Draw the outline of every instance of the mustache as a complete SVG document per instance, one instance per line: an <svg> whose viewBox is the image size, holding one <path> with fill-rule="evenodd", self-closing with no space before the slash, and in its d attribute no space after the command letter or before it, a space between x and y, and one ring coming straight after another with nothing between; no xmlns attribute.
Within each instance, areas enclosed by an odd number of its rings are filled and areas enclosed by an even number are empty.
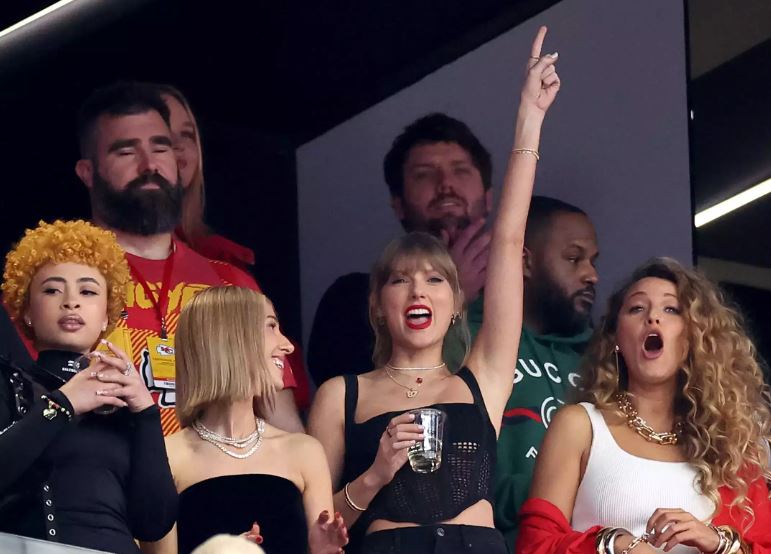
<svg viewBox="0 0 771 554"><path fill-rule="evenodd" d="M462 198L454 194L449 194L445 193L438 196L433 199L428 207L433 208L448 200L451 200L467 208L467 202Z"/></svg>
<svg viewBox="0 0 771 554"><path fill-rule="evenodd" d="M579 296L586 295L591 295L593 299L596 295L596 291L595 286L590 284L583 288L575 292L572 296L573 300Z"/></svg>
<svg viewBox="0 0 771 554"><path fill-rule="evenodd" d="M152 173L146 173L129 182L124 189L126 191L135 191L145 185L150 184L155 184L163 191L170 194L175 188L169 181L157 172Z"/></svg>

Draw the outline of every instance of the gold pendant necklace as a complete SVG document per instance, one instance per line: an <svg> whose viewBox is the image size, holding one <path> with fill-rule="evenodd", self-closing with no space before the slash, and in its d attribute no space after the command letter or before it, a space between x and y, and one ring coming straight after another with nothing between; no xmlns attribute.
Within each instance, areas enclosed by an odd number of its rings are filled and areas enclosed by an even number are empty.
<svg viewBox="0 0 771 554"><path fill-rule="evenodd" d="M423 379L420 377L416 378L416 387L411 387L400 382L391 374L390 367L387 363L384 368L387 376L395 383L401 387L407 390L406 397L411 399L416 397L419 393L419 388L423 383Z"/></svg>
<svg viewBox="0 0 771 554"><path fill-rule="evenodd" d="M619 409L627 417L627 425L648 441L654 443L661 445L676 445L680 436L683 431L683 425L682 421L677 421L672 432L664 432L660 433L653 430L644 419L639 416L637 410L633 407L627 393L620 393L615 396Z"/></svg>

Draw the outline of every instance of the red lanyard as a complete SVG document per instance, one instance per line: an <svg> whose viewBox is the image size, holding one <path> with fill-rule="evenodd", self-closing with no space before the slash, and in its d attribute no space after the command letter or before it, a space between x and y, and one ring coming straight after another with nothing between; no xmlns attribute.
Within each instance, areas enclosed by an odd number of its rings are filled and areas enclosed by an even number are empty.
<svg viewBox="0 0 771 554"><path fill-rule="evenodd" d="M155 309L160 323L160 339L168 339L168 331L166 323L166 313L168 306L171 276L173 270L175 250L174 244L172 242L172 252L166 260L164 267L161 288L158 292L157 299L154 295L148 283L138 270L136 266L126 257L133 277L143 288L146 296L150 301Z"/></svg>

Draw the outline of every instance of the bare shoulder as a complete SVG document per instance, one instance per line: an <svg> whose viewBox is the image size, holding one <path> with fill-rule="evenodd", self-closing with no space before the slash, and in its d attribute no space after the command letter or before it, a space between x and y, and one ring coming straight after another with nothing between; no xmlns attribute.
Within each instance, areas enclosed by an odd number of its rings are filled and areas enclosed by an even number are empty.
<svg viewBox="0 0 771 554"><path fill-rule="evenodd" d="M193 452L192 444L194 431L192 429L186 428L166 437L165 442L166 451L170 467L176 479L179 475L187 466L184 462L190 459Z"/></svg>
<svg viewBox="0 0 771 554"><path fill-rule="evenodd" d="M587 412L585 408L578 404L571 404L563 407L557 411L549 426L547 434L553 437L559 437L560 442L565 441L571 444L580 445L584 445L591 442L592 436L592 426Z"/></svg>
<svg viewBox="0 0 771 554"><path fill-rule="evenodd" d="M326 381L319 387L314 396L314 405L325 406L333 406L338 405L342 407L344 399L346 387L343 376L336 376Z"/></svg>
<svg viewBox="0 0 771 554"><path fill-rule="evenodd" d="M165 438L165 444L168 457L182 455L190 446L190 436L191 430L187 428L186 429L182 429L166 437Z"/></svg>
<svg viewBox="0 0 771 554"><path fill-rule="evenodd" d="M315 463L318 456L325 456L323 448L320 442L315 438L307 434L297 433L290 433L287 439L287 444L293 455L297 456L301 461Z"/></svg>

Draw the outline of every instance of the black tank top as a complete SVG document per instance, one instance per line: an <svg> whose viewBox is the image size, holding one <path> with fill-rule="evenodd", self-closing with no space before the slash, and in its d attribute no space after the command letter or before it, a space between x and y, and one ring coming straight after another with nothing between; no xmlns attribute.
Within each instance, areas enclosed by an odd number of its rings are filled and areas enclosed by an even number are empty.
<svg viewBox="0 0 771 554"><path fill-rule="evenodd" d="M377 519L424 524L430 524L451 519L480 500L487 500L493 503L494 492L492 484L496 460L496 434L488 414L476 379L466 366L456 374L466 383L472 394L474 403L441 403L428 406L443 410L447 415L441 465L437 471L427 474L415 473L407 462L396 474L391 482L381 489L355 524L357 535L362 536L371 522ZM345 375L345 452L342 484L355 479L371 466L375 458L380 439L390 419L405 410L383 413L358 424L354 420L358 396L358 380L356 375Z"/></svg>

